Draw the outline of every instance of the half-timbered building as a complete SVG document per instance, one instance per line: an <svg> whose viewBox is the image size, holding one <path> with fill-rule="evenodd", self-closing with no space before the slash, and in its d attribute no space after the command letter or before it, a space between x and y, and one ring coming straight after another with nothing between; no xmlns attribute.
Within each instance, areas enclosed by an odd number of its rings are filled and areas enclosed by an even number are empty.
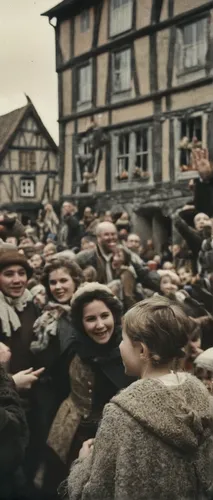
<svg viewBox="0 0 213 500"><path fill-rule="evenodd" d="M40 207L42 202L46 200L53 202L58 200L59 194L58 165L58 148L54 141L48 132L29 97L27 97L27 103L24 107L20 108L0 117L0 208L16 210L22 214L35 215Z"/></svg>
<svg viewBox="0 0 213 500"><path fill-rule="evenodd" d="M158 247L170 230L170 212L187 201L190 194L188 190L188 180L197 175L191 164L191 149L197 145L208 146L213 158L213 0L65 0L45 13L55 30L59 99L61 193L62 197L86 198L86 204L95 202L97 208L116 206L118 211L125 209L132 213L136 227L145 239L152 234Z"/></svg>

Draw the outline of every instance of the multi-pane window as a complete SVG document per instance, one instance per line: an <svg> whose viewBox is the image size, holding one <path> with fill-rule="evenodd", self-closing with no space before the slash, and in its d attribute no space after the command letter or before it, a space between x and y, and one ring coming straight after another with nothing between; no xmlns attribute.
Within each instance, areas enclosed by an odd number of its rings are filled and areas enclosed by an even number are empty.
<svg viewBox="0 0 213 500"><path fill-rule="evenodd" d="M142 172L148 173L148 160L149 156L148 137L148 130L147 128L136 132L136 167L140 168Z"/></svg>
<svg viewBox="0 0 213 500"><path fill-rule="evenodd" d="M182 47L181 52L181 69L186 70L191 68L203 66L205 63L207 48L207 19L205 18L193 23L185 25L181 30L182 34L182 39L181 43Z"/></svg>
<svg viewBox="0 0 213 500"><path fill-rule="evenodd" d="M90 11L88 8L81 13L80 20L80 28L82 33L89 31L90 27Z"/></svg>
<svg viewBox="0 0 213 500"><path fill-rule="evenodd" d="M122 51L116 52L113 55L113 60L112 77L113 81L112 82L113 94L118 93L129 90L131 87L131 55L130 48Z"/></svg>
<svg viewBox="0 0 213 500"><path fill-rule="evenodd" d="M202 116L196 116L198 117L193 117L185 119L180 119L180 147L179 145L180 153L180 167L182 172L192 169L192 152L193 148L197 146L202 146Z"/></svg>
<svg viewBox="0 0 213 500"><path fill-rule="evenodd" d="M113 141L114 146L113 149L113 162L116 166L115 176L118 182L128 180L132 182L136 181L148 181L152 179L152 149L151 128L146 126L127 132L124 131L115 135Z"/></svg>
<svg viewBox="0 0 213 500"><path fill-rule="evenodd" d="M19 169L23 171L34 171L36 167L36 152L34 151L19 151Z"/></svg>
<svg viewBox="0 0 213 500"><path fill-rule="evenodd" d="M129 164L130 156L130 134L128 133L124 133L118 136L118 144L117 165L117 176L121 176L126 173L127 173L126 177L128 177Z"/></svg>
<svg viewBox="0 0 213 500"><path fill-rule="evenodd" d="M88 64L88 65L81 67L78 72L78 102L81 103L91 102L92 96L92 68L91 64Z"/></svg>
<svg viewBox="0 0 213 500"><path fill-rule="evenodd" d="M130 30L132 27L132 13L133 5L132 0L111 0L111 7L110 30L110 36L114 36L126 31Z"/></svg>
<svg viewBox="0 0 213 500"><path fill-rule="evenodd" d="M27 179L21 179L20 182L20 196L22 197L26 197L33 198L35 195L35 180L33 179L29 179L25 178Z"/></svg>

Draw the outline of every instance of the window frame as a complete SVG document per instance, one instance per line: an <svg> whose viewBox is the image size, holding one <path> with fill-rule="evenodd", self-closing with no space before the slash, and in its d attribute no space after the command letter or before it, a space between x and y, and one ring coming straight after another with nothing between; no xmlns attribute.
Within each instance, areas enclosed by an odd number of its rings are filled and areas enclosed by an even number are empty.
<svg viewBox="0 0 213 500"><path fill-rule="evenodd" d="M20 198L29 198L31 199L36 197L36 179L33 177L21 177L20 180ZM24 182L31 182L33 187L33 189L32 194L28 192L26 194L22 192L23 187L22 183Z"/></svg>
<svg viewBox="0 0 213 500"><path fill-rule="evenodd" d="M202 125L202 136L201 140L203 149L207 146L206 141L207 143L207 137L206 133L207 125L207 114L203 111L197 111L187 114L184 118L184 116L173 117L173 122L175 142L175 176L176 180L181 180L195 178L200 174L195 170L190 170L184 171L186 172L181 171L180 158L180 142L182 138L181 135L181 121L185 119L189 119L201 117Z"/></svg>
<svg viewBox="0 0 213 500"><path fill-rule="evenodd" d="M92 62L90 59L89 62L86 63L77 67L77 107L87 106L91 106L92 102L93 84L93 67ZM89 99L82 99L82 101L80 97L81 81L80 76L80 72L86 68L90 68L90 94ZM84 82L84 77L83 80Z"/></svg>
<svg viewBox="0 0 213 500"><path fill-rule="evenodd" d="M127 10L129 8L130 13L130 17L128 26L123 22L122 21L118 23L120 27L120 30L119 27L115 30L115 26L113 30L113 24L114 22L116 26L115 8L113 8L113 2L115 2L115 0L109 0L109 12L108 16L109 16L108 37L110 38L114 38L119 36L123 34L124 33L131 31L134 27L134 22L133 9L135 0L127 0L125 4L128 4ZM125 20L125 15L123 12L123 17ZM116 1L121 1L122 3L122 0L118 0ZM120 10L122 7L124 6L120 6Z"/></svg>
<svg viewBox="0 0 213 500"><path fill-rule="evenodd" d="M126 93L129 98L129 94L132 88L131 85L132 79L132 75L131 54L131 47L127 46L119 49L112 52L111 57L111 95L114 96L125 96ZM115 69L115 57L119 54L123 54L128 52L129 56L129 64L125 66L125 70L127 70L128 68L129 74L129 84L124 88L122 88L118 90L115 89L115 83L114 79L116 71L118 72L119 71ZM122 75L122 67L120 70L120 76L121 82L128 78L125 74L123 79Z"/></svg>
<svg viewBox="0 0 213 500"><path fill-rule="evenodd" d="M177 48L179 53L177 57L178 63L178 71L177 76L180 77L183 75L193 72L198 71L205 69L207 63L206 58L207 53L209 44L209 28L208 30L209 22L209 12L208 14L193 18L189 21L182 23L177 26L177 42L178 40ZM197 63L187 67L184 63L184 52L187 45L184 42L184 31L187 27L192 26L192 27L198 24L200 22L205 22L204 26L203 37L202 42L196 44L197 47L203 47L203 59L201 62L197 61ZM192 50L195 44L191 44Z"/></svg>
<svg viewBox="0 0 213 500"><path fill-rule="evenodd" d="M149 132L149 128L144 127L144 128L135 131L135 133L136 135L140 133L142 139L142 134L145 130L146 131L147 137L146 136L147 144L147 149L146 151L142 149L139 153L137 150L137 136L136 139L136 156L135 154L136 160L136 164L135 166L139 168L142 172L146 172L149 171ZM137 157L139 157L142 161L145 156L147 157L147 170L144 169L143 166L138 167L137 162Z"/></svg>
<svg viewBox="0 0 213 500"><path fill-rule="evenodd" d="M112 153L112 160L111 164L115 165L115 169L112 173L112 189L125 189L125 186L130 185L136 187L145 181L145 185L149 185L153 184L154 177L153 174L153 160L152 156L153 146L153 128L152 123L148 122L137 126L133 126L133 129L125 128L121 129L111 133ZM147 157L148 157L147 161L148 167L147 171L149 175L140 177L135 175L136 161L137 149L136 138L136 134L140 132L142 133L144 129L147 130ZM122 157L119 153L119 136L129 134L129 153L122 155L124 157L129 156L128 174L128 178L119 178L118 160Z"/></svg>
<svg viewBox="0 0 213 500"><path fill-rule="evenodd" d="M116 177L120 175L123 171L127 171L129 177L130 158L130 132L122 132L122 133L118 135L118 148L116 160ZM120 153L119 150L119 142L122 137L123 139L126 137L128 136L128 148L126 148L127 143L123 142L124 149L125 149L129 150L124 152L125 153ZM127 159L128 163L127 170L126 168L122 166L122 162L124 161L124 163ZM119 161L121 161L121 166L119 166Z"/></svg>
<svg viewBox="0 0 213 500"><path fill-rule="evenodd" d="M32 172L36 170L36 151L32 150L28 150L22 149L24 150L19 150L19 170L22 172ZM24 158L24 162L23 160Z"/></svg>

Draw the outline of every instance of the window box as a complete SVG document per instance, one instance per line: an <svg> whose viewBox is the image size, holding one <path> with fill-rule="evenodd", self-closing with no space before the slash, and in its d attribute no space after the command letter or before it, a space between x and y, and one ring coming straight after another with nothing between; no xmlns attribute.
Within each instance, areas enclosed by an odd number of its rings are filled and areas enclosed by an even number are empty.
<svg viewBox="0 0 213 500"><path fill-rule="evenodd" d="M142 168L137 167L136 166L133 172L133 178L138 180L146 182L147 181L150 179L150 174L151 173L147 172L144 171L140 169Z"/></svg>

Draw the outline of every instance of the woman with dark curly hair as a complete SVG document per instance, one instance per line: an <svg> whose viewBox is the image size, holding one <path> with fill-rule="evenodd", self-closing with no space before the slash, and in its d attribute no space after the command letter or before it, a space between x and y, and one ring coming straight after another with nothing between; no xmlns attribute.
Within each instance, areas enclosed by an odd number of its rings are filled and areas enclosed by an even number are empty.
<svg viewBox="0 0 213 500"><path fill-rule="evenodd" d="M60 407L53 421L48 439L49 452L57 458L59 463L63 465L68 474L70 464L77 456L84 441L95 436L104 406L119 390L127 386L132 380L125 375L119 349L119 345L121 338L121 325L122 309L119 301L106 286L95 282L83 284L74 294L71 303L71 309L73 340L70 350L70 363L69 370L71 393ZM51 474L49 482L53 488L55 474ZM46 499L48 497L46 489ZM55 483L56 488L59 485Z"/></svg>

